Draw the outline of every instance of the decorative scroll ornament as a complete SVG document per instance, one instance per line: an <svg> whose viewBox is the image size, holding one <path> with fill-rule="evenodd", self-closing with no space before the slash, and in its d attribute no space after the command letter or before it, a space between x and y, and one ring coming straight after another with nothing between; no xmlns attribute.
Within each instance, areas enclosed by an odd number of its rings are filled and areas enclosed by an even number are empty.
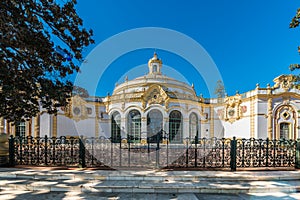
<svg viewBox="0 0 300 200"><path fill-rule="evenodd" d="M274 88L282 88L285 92L292 88L294 84L293 84L295 80L294 76L292 75L282 75L278 77L273 80L275 83Z"/></svg>

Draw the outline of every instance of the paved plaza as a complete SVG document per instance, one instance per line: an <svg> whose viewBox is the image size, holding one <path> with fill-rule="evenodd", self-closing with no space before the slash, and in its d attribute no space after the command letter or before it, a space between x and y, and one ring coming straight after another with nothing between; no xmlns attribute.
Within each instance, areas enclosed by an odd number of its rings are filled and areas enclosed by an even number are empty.
<svg viewBox="0 0 300 200"><path fill-rule="evenodd" d="M238 171L234 172L226 171L177 171L155 170L99 170L67 169L47 168L41 167L39 168L0 168L0 199L28 199L32 200L61 199L145 199L176 199L180 200L213 199L231 200L242 199L300 199L300 170L280 171Z"/></svg>

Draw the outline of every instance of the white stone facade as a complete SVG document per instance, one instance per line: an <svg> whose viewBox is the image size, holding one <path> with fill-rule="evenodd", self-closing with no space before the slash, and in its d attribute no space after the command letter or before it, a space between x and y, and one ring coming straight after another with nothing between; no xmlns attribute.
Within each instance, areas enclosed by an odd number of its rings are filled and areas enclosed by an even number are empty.
<svg viewBox="0 0 300 200"><path fill-rule="evenodd" d="M294 139L300 138L299 130L300 92L293 84L293 75L282 75L274 79L275 84L266 88L260 88L258 84L255 89L245 93L217 99L205 99L196 95L193 87L161 74L162 63L156 54L148 63L149 71L147 75L131 80L127 80L115 88L112 96L84 98L77 96L72 97L70 106L61 110L56 116L43 113L25 124L25 135L40 136L78 136L82 135L92 137L110 137L115 141L124 138L143 143L147 143L147 138L155 137L156 133L161 133L171 142L184 142L185 138L206 137L214 137L261 138L277 139L281 138ZM2 121L0 127L3 131L13 134L20 134L20 128L9 125ZM166 141L165 137L162 142Z"/></svg>

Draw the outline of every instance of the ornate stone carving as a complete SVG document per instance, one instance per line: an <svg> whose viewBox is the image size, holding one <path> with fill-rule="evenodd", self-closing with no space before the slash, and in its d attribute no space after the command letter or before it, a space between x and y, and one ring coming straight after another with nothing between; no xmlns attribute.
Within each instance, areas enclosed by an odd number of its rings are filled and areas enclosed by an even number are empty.
<svg viewBox="0 0 300 200"><path fill-rule="evenodd" d="M245 106L241 106L241 96L240 94L236 94L235 96L226 97L225 100L226 105L225 106L224 113L223 111L224 116L224 120L229 122L232 123L241 118L243 113L244 113L247 111L247 107ZM220 113L222 113L221 110ZM221 118L222 120L222 117Z"/></svg>
<svg viewBox="0 0 300 200"><path fill-rule="evenodd" d="M148 90L142 95L142 104L143 108L147 108L145 107L153 104L157 104L164 105L167 109L169 97L168 96L164 90L163 90L161 86L157 85L151 85Z"/></svg>
<svg viewBox="0 0 300 200"><path fill-rule="evenodd" d="M65 112L65 116L66 116L76 121L83 120L88 118L88 110L86 106L86 102L85 100L78 96L73 96L75 97L72 97L68 105L64 110Z"/></svg>
<svg viewBox="0 0 300 200"><path fill-rule="evenodd" d="M287 91L293 87L294 80L295 80L293 75L282 75L278 77L273 80L275 83L274 88L281 88L285 91Z"/></svg>

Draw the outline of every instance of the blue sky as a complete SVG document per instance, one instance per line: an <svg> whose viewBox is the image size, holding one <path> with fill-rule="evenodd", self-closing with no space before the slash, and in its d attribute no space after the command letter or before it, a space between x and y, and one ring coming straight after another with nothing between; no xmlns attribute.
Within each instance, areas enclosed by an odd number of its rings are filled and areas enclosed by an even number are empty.
<svg viewBox="0 0 300 200"><path fill-rule="evenodd" d="M237 90L241 93L254 89L257 82L262 87L266 87L267 83L273 84L273 79L282 74L290 74L288 67L290 63L300 63L300 59L297 49L300 34L298 29L289 29L289 23L300 4L297 0L286 1L280 0L195 0L188 1L170 0L159 1L155 0L148 1L143 0L78 0L77 11L84 21L84 27L93 29L96 43L85 50L84 54L87 55L102 42L115 35L124 31L144 27L158 27L170 29L185 34L199 43L207 52L213 60L221 74L228 95L233 95ZM141 49L122 55L109 65L100 79L96 95L103 96L112 92L116 82L121 82L126 75L131 79L139 73L143 76L147 71L146 62L152 57L154 49ZM170 67L183 76L189 84L194 83L197 94L203 93L206 98L210 96L203 80L188 61L172 52L156 49L158 55L166 66ZM127 72L136 67L140 69L134 75ZM99 62L101 62L101 55L99 55Z"/></svg>

